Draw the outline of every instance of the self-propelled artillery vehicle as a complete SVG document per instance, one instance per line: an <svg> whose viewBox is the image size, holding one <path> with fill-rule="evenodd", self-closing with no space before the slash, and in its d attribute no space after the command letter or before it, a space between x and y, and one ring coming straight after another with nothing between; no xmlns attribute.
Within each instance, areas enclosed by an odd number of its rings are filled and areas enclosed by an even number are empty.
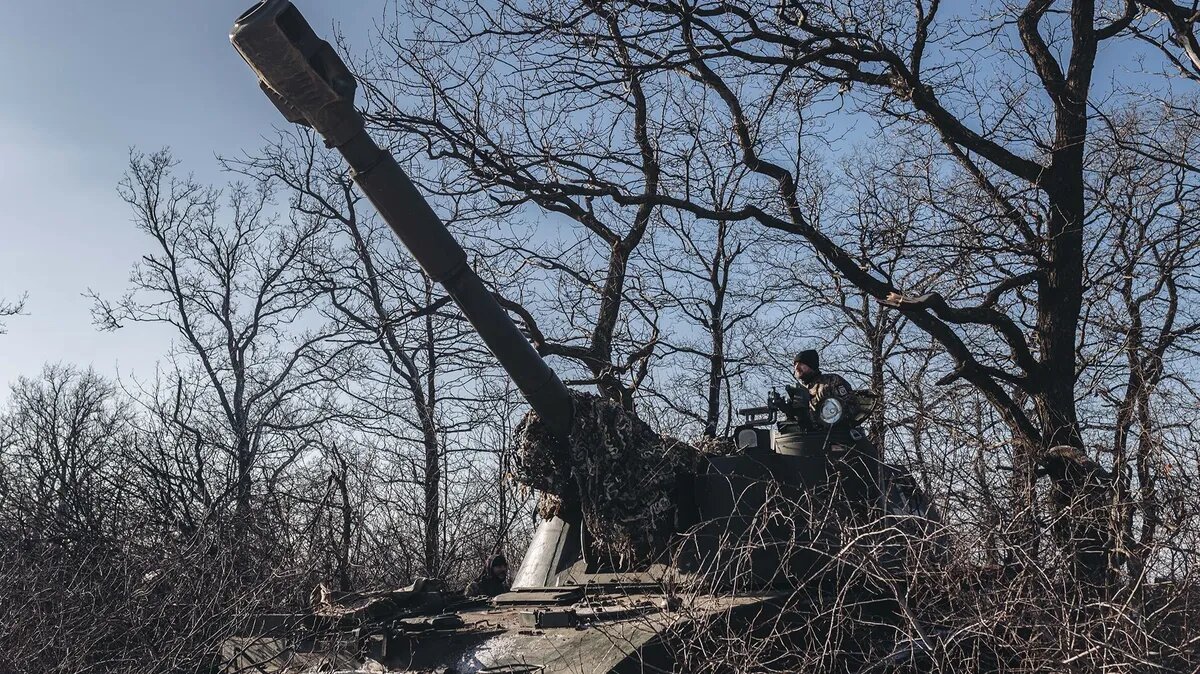
<svg viewBox="0 0 1200 674"><path fill-rule="evenodd" d="M889 517L930 521L929 506L881 458L857 424L869 410L870 395L856 394L812 409L775 395L764 408L745 410L747 419L722 451L699 451L679 443L655 440L654 447L683 457L657 485L662 488L639 539L617 551L601 531L607 515L585 497L586 485L564 488L524 554L510 592L485 600L442 591L431 579L398 591L315 602L307 615L264 617L248 622L246 635L227 641L223 654L228 671L338 670L472 672L622 672L745 669L752 657L786 670L814 637L817 622L802 605L831 594L845 597L848 574L837 572L849 540L862 540L874 521ZM538 432L551 445L577 450L582 427L599 428L595 418L622 414L568 389L542 359L468 264L467 256L389 152L374 143L354 102L356 79L329 44L317 36L296 7L286 0L265 0L238 17L229 39L258 77L262 89L289 121L310 126L347 160L355 182L431 278L441 284L530 403ZM880 544L875 587L864 587L852 610L871 615L862 624L889 626L883 647L843 653L840 668L855 670L910 656L923 637L904 617L904 606L885 578L907 554L902 545ZM605 491L639 496L640 484L605 484ZM572 451L554 452L560 461L571 461ZM563 474L574 475L572 465L559 465ZM624 428L642 422L624 418Z"/></svg>

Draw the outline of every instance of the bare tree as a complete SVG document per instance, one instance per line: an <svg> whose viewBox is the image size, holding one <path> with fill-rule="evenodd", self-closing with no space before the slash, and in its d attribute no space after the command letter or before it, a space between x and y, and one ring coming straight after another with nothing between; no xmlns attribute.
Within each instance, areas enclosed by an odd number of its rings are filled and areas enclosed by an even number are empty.
<svg viewBox="0 0 1200 674"><path fill-rule="evenodd" d="M209 666L218 641L231 630L238 614L257 604L262 588L238 588L226 557L211 552L214 538L190 535L166 535L156 501L143 499L145 474L138 470L136 457L145 438L136 424L137 408L115 385L93 373L62 365L47 365L37 378L20 378L13 386L7 406L0 414L0 573L6 579L0 591L0 669L7 671L144 671Z"/></svg>
<svg viewBox="0 0 1200 674"><path fill-rule="evenodd" d="M7 330L3 319L22 314L27 297L23 296L17 300L5 300L0 297L0 334L5 334Z"/></svg>
<svg viewBox="0 0 1200 674"><path fill-rule="evenodd" d="M1175 164L1152 160L1137 150L1143 139L1176 146L1183 157L1193 154L1200 140L1200 127L1169 113L1164 118L1153 112L1131 110L1107 121L1101 133L1110 141L1099 146L1095 163L1104 167L1088 187L1096 206L1096 217L1108 223L1103 238L1093 245L1096 272L1090 283L1094 300L1088 315L1095 328L1083 351L1089 368L1084 371L1089 388L1114 412L1111 441L1112 465L1120 495L1113 527L1124 540L1120 554L1128 559L1132 576L1142 576L1162 523L1157 484L1173 478L1163 471L1173 448L1167 438L1171 429L1192 424L1195 413L1170 404L1171 399L1195 399L1195 393L1188 388L1197 341L1200 337L1200 315L1195 310L1197 286L1192 279L1200 262L1200 225L1192 217L1200 197L1200 174ZM1140 130L1152 125L1161 130L1151 137Z"/></svg>
<svg viewBox="0 0 1200 674"><path fill-rule="evenodd" d="M479 383L489 371L489 357L465 320L452 309L448 298L396 243L390 230L365 209L345 167L325 154L315 133L291 132L254 155L224 162L228 168L259 181L286 189L293 210L328 223L335 243L308 259L316 286L328 296L331 319L346 324L347 338L369 349L354 378L339 381L339 389L357 402L352 423L370 433L391 437L394 446L383 451L394 455L399 474L384 476L389 481L421 489L421 509L410 514L422 521L422 574L440 577L447 569L445 524L449 490L463 487L448 475L456 436L489 421L480 410L486 406ZM394 506L409 511L411 500L406 493L392 500ZM408 457L408 446L419 446L420 455L415 462Z"/></svg>
<svg viewBox="0 0 1200 674"><path fill-rule="evenodd" d="M235 538L243 546L253 526L256 473L269 491L273 477L312 445L305 432L338 414L325 393L338 376L337 365L345 347L331 342L341 327L320 322L314 308L323 297L301 265L311 250L329 244L325 223L298 214L284 221L270 211L269 192L231 184L226 209L219 190L173 174L176 163L166 150L150 155L134 153L119 192L133 211L135 225L152 240L154 248L132 271L130 293L115 302L94 296L97 325L113 331L127 322L161 323L172 327L181 342L180 356L195 362L204 383L191 419L173 418L189 436L228 457L234 476L218 491L217 502L232 500Z"/></svg>
<svg viewBox="0 0 1200 674"><path fill-rule="evenodd" d="M831 347L825 361L859 377L880 398L867 424L871 440L887 454L889 427L911 427L912 434L895 443L919 445L927 415L915 411L907 417L889 412L905 407L892 400L891 387L904 387L912 381L897 371L907 355L913 368L923 371L935 363L935 356L914 337L904 316L875 301L866 291L848 282L825 258L805 256L787 270L787 286L809 310L808 330L816 344ZM927 189L927 167L876 147L856 153L846 160L840 174L852 188L844 200L831 199L822 212L823 229L838 238L860 268L904 286L929 287L953 265L930 259L912 260L911 249L929 244L919 223L939 217ZM896 391L896 395L925 395L924 382L907 391ZM910 398L923 411L927 405Z"/></svg>
<svg viewBox="0 0 1200 674"><path fill-rule="evenodd" d="M1082 446L1083 439L1075 403L1076 353L1084 294L1087 123L1098 100L1090 96L1099 44L1123 33L1137 18L1137 3L1127 3L1125 13L1107 22L1099 19L1095 2L1073 2L1062 20L1047 13L1056 2L1031 2L1014 17L1023 50L997 50L997 56L1029 65L1037 77L1032 83L1016 78L1010 84L1016 97L993 101L981 96L973 109L948 102L974 86L947 68L949 53L934 51L945 34L938 30L938 3L914 2L911 15L838 3L796 3L773 17L738 7L668 9L662 14L680 22L680 49L692 55L697 78L726 102L749 166L778 186L783 208L779 217L747 208L745 214L768 226L793 231L813 245L849 281L877 299L895 306L909 321L935 338L955 361L955 368L942 382L962 377L981 390L1007 420L1019 448L1016 475L1028 500L1033 492L1032 467L1041 448L1062 445ZM992 227L1007 229L1004 242L984 243L970 259L974 271L1000 273L996 283L971 300L951 304L944 293L921 287L919 294L865 271L849 253L814 226L795 199L795 178L784 166L769 158L755 136L744 103L714 66L745 61L752 52L778 66L770 77L783 77L790 65L832 85L864 88L863 110L882 119L929 129L964 173L992 203ZM1000 341L981 351L970 336L977 329L991 331ZM1069 46L1069 64L1061 66L1052 45ZM999 35L1003 24L983 22L978 31ZM1022 301L1011 309L1006 309L1004 295L1015 292ZM1033 324L1025 327L1022 311L1027 305ZM1046 115L1055 122L1052 129L1036 121Z"/></svg>
<svg viewBox="0 0 1200 674"><path fill-rule="evenodd" d="M603 59L592 59L584 50L583 36L500 32L465 63L433 41L421 41L418 51L412 51L399 24L384 39L364 77L368 93L368 120L378 129L396 135L397 144L439 160L446 171L422 177L427 192L462 198L470 193L481 197L485 214L494 222L541 213L551 222L566 220L579 227L556 240L521 230L511 237L493 237L532 269L548 272L551 296L506 305L519 316L539 353L583 366L589 377L576 383L594 383L602 394L630 408L658 336L652 310L639 301L634 255L649 230L662 180L660 112L651 109L634 56L618 39L592 44L607 51ZM619 183L642 194L646 203L631 206L575 192L570 182ZM534 45L548 46L560 71L544 71L519 55ZM538 100L552 90L579 99L550 115L541 117ZM597 12L599 30L619 38L625 28L618 15L600 7ZM424 19L449 30L480 28L460 25L436 7ZM570 154L555 151L562 143L575 148ZM565 320L566 326L547 325L555 316ZM522 86L506 87L501 82L518 80Z"/></svg>
<svg viewBox="0 0 1200 674"><path fill-rule="evenodd" d="M1087 192L1089 121L1123 103L1121 98L1093 93L1100 47L1175 9L1128 1L1110 18L1094 0L1035 0L1019 8L948 18L937 1L914 0L903 13L890 3L796 2L779 5L623 3L619 5L507 3L499 13L468 3L436 15L446 33L466 37L447 43L475 67L432 71L428 62L447 63L433 47L388 66L427 85L438 119L395 113L386 105L376 118L398 130L420 134L433 155L480 169L474 176L517 191L535 185L539 191L591 203L603 200L632 209L669 205L717 221L749 221L790 234L814 249L836 273L867 296L895 308L909 324L929 335L950 358L942 384L962 379L980 391L1006 422L1014 442L1014 505L1026 525L1027 552L1036 553L1035 466L1042 452L1056 445L1084 446L1077 404L1078 344L1083 332L1090 203ZM803 144L776 130L789 123L801 130L826 91L839 91L850 110L903 138L913 157L930 163L937 219L923 234L934 246L904 249L904 258L918 265L936 252L953 255L957 273L919 287L907 286L864 264L837 233L823 229L802 182ZM645 183L602 179L581 157L622 157L619 146L607 144L586 151L540 126L531 134L539 151L516 155L517 177L500 170L521 127L500 135L473 122L493 120L507 102L518 103L504 119L530 120L555 109L547 101L572 101L554 120L556 124L601 104L605 85L635 78L646 109L659 109L691 81L690 95L718 102L706 123L721 125L750 178L735 206L711 202L704 194L673 190L670 177L686 166L656 153L658 180L648 192ZM491 73L498 35L519 49L511 73L531 95L497 99L484 95L463 73ZM991 62L987 83L955 66L967 57ZM585 58L592 71L604 63L625 77L580 77L574 64ZM669 146L670 124L660 120L655 126L657 147ZM1181 9L1180 38L1186 42L1196 20ZM541 167L536 177L520 172L528 166ZM757 198L768 188L774 193L768 202ZM464 104L460 88L475 92Z"/></svg>
<svg viewBox="0 0 1200 674"><path fill-rule="evenodd" d="M64 365L46 365L38 379L20 378L13 386L10 404L14 410L4 418L0 447L4 455L7 503L4 508L12 519L10 524L38 539L40 545L61 546L63 550L83 551L95 540L94 535L112 531L122 516L121 504L108 501L109 481L124 482L118 460L134 441L130 404L118 398L116 388L91 371L81 372Z"/></svg>
<svg viewBox="0 0 1200 674"><path fill-rule="evenodd" d="M785 288L793 262L776 249L777 240L759 233L743 234L726 222L710 222L664 208L661 222L641 260L652 291L649 298L659 313L660 336L645 389L646 395L667 409L645 413L657 415L661 422L678 428L663 415L668 412L697 427L696 435L711 438L728 435L734 424L734 409L750 395L761 399L762 391L750 391L750 385L768 379L775 355L793 347L798 316L808 307L787 301L793 296Z"/></svg>
<svg viewBox="0 0 1200 674"><path fill-rule="evenodd" d="M226 464L211 444L211 439L203 431L203 371L196 367L186 369L179 367L159 371L150 385L126 392L140 409L133 420L138 432L138 441L128 448L129 459L138 477L133 486L146 511L153 514L149 521L157 523L163 532L173 532L190 537L200 535L211 526L217 525L226 486Z"/></svg>

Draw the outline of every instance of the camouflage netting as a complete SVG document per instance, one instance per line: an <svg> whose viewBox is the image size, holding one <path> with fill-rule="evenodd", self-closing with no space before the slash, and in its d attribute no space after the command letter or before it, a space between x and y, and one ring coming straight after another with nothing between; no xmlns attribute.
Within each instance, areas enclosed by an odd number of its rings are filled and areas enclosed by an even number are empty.
<svg viewBox="0 0 1200 674"><path fill-rule="evenodd" d="M572 392L575 419L569 444L558 443L533 412L528 413L516 430L517 464L513 479L540 492L539 510L546 519L558 514L565 502L577 503L598 550L625 559L642 559L662 549L674 529L675 493L678 477L694 474L700 452L682 441L657 434L648 424L622 409L618 404L587 393Z"/></svg>

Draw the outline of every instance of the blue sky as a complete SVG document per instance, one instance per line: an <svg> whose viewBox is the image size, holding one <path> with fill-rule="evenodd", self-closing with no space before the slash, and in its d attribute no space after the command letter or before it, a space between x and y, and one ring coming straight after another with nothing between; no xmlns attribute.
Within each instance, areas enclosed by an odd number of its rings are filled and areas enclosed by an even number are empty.
<svg viewBox="0 0 1200 674"><path fill-rule="evenodd" d="M152 376L154 363L166 353L173 335L165 329L134 325L115 333L100 333L91 325L90 302L82 295L89 287L110 298L124 291L129 268L147 248L147 241L134 229L115 189L132 146L149 152L169 145L184 167L207 181L224 181L213 157L258 147L283 120L256 87L252 74L227 42L227 29L252 0L59 0L55 2L0 0L0 59L5 71L0 107L0 297L12 299L28 291L27 315L8 320L8 334L0 336L0 400L6 396L7 384L22 374L35 374L45 362L63 361L97 368L102 374ZM363 45L386 8L383 0L301 0L297 3L321 35L342 31L353 45ZM1135 50L1126 40L1106 46L1097 75L1102 79L1114 75L1129 83L1138 67Z"/></svg>
<svg viewBox="0 0 1200 674"><path fill-rule="evenodd" d="M234 20L253 0L60 0L54 3L4 0L0 2L0 59L5 73L0 108L0 297L13 298L28 291L27 315L8 320L8 334L0 336L0 400L7 396L7 384L21 374L35 374L47 360L95 366L101 373L146 376L168 348L170 333L147 326L131 326L115 333L100 333L91 326L90 302L80 295L90 287L109 297L124 291L129 268L147 248L147 241L131 226L127 210L114 191L133 145L148 152L169 145L186 168L206 180L222 181L213 156L256 147L282 120L254 84L253 76L228 43L227 33ZM374 20L382 15L382 3L375 0L306 0L301 6L314 28L328 36L335 25L354 41L365 42Z"/></svg>

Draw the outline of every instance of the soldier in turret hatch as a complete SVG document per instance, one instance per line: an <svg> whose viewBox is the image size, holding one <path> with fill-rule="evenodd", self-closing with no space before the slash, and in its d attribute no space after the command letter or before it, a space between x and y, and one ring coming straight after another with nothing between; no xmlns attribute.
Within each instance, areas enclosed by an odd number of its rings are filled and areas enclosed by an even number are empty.
<svg viewBox="0 0 1200 674"><path fill-rule="evenodd" d="M845 403L852 403L854 399L854 390L844 378L836 374L821 373L819 355L816 350L810 349L799 352L794 359L794 376L807 389L810 418L815 422L822 404L831 397L837 398Z"/></svg>
<svg viewBox="0 0 1200 674"><path fill-rule="evenodd" d="M508 566L505 558L497 553L489 562L479 577L468 585L464 593L468 596L495 596L508 592L510 585L508 578Z"/></svg>

